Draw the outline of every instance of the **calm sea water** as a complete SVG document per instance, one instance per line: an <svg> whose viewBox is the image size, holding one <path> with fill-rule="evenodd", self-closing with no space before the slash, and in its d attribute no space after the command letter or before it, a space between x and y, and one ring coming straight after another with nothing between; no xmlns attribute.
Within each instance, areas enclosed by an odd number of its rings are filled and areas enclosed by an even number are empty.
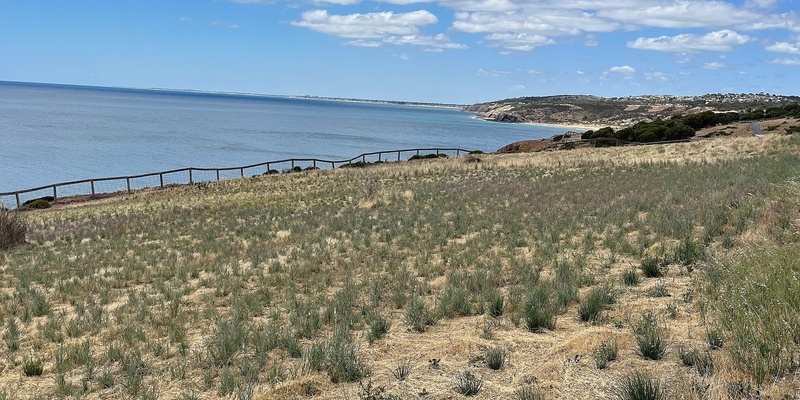
<svg viewBox="0 0 800 400"><path fill-rule="evenodd" d="M67 181L146 173L186 167L231 167L287 158L309 157L336 160L350 158L365 152L424 147L455 147L492 152L506 144L519 140L546 137L566 131L562 128L492 123L474 119L472 114L453 109L254 96L99 88L0 82L0 193Z"/></svg>

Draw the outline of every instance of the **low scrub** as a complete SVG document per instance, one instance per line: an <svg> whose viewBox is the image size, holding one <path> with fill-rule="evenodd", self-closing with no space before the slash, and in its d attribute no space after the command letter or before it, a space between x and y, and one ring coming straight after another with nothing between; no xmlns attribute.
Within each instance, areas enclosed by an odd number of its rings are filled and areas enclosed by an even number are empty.
<svg viewBox="0 0 800 400"><path fill-rule="evenodd" d="M618 400L667 400L667 395L666 390L664 389L660 380L647 373L637 371L623 377L619 383L618 390Z"/></svg>
<svg viewBox="0 0 800 400"><path fill-rule="evenodd" d="M659 325L656 317L651 311L642 316L639 322L633 328L638 347L638 352L641 356L651 360L658 360L664 357L667 351L667 338L666 329Z"/></svg>
<svg viewBox="0 0 800 400"><path fill-rule="evenodd" d="M25 243L27 231L27 225L17 212L14 212L0 207L0 251L7 250Z"/></svg>

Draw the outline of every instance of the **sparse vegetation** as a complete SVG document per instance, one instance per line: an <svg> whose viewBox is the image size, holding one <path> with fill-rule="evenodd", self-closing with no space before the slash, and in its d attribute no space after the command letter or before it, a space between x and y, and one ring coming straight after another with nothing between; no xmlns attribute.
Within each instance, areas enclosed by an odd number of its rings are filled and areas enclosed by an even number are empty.
<svg viewBox="0 0 800 400"><path fill-rule="evenodd" d="M27 231L27 225L17 212L10 211L4 208L0 207L0 251L4 251L23 244L25 243Z"/></svg>
<svg viewBox="0 0 800 400"><path fill-rule="evenodd" d="M643 357L652 360L659 360L664 357L667 351L667 336L666 329L659 324L655 315L651 312L648 312L643 315L638 323L633 328L634 333L638 347L638 353Z"/></svg>
<svg viewBox="0 0 800 400"><path fill-rule="evenodd" d="M455 375L454 381L455 391L465 396L472 396L477 394L483 386L483 380L474 375L471 371L465 371Z"/></svg>
<svg viewBox="0 0 800 400"><path fill-rule="evenodd" d="M507 360L507 353L505 349L498 347L491 347L486 353L485 357L486 363L489 368L493 370L500 370L506 364Z"/></svg>
<svg viewBox="0 0 800 400"><path fill-rule="evenodd" d="M626 375L619 383L619 388L618 399L623 400L667 400L667 394L662 385L660 380L647 373L637 371Z"/></svg>
<svg viewBox="0 0 800 400"><path fill-rule="evenodd" d="M597 397L615 397L610 380L637 370L656 370L661 383L702 379L708 393L746 393L749 386L781 395L795 392L790 379L776 379L797 371L798 321L797 285L799 176L798 139L778 135L755 140L733 138L677 145L509 155L480 155L481 163L452 159L277 175L141 192L119 200L20 214L28 227L26 247L0 253L0 320L2 379L13 382L20 398L80 397L149 398L156 396L263 398L359 398L359 394L408 397L454 393L454 373L469 368L478 397L583 398L589 386ZM663 357L670 343L690 344L699 350L691 368L677 368L678 357ZM41 378L25 375L26 356L31 368L41 359ZM647 297L650 289L660 284L671 297ZM661 279L645 278L645 263L654 264ZM374 382L368 394L359 387ZM573 373L591 367L592 374Z"/></svg>
<svg viewBox="0 0 800 400"><path fill-rule="evenodd" d="M604 341L597 350L593 353L595 364L598 369L605 369L611 362L616 360L618 355L618 346L616 340Z"/></svg>

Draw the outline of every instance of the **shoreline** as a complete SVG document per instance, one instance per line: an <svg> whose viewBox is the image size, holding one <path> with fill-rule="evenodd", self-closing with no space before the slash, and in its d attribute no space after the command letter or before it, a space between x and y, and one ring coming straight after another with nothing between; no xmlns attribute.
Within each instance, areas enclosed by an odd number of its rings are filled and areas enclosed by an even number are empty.
<svg viewBox="0 0 800 400"><path fill-rule="evenodd" d="M484 121L494 123L516 124L525 125L533 125L551 128L573 128L581 133L590 130L596 130L601 129L609 125L602 126L598 125L581 124L563 123L553 123L531 122L500 122L490 119L484 118L480 115L476 115L472 118Z"/></svg>
<svg viewBox="0 0 800 400"><path fill-rule="evenodd" d="M523 122L519 124L543 126L554 128L574 128L582 133L589 130L597 130L603 128L603 126L591 125L576 124L560 123L550 123L528 122Z"/></svg>

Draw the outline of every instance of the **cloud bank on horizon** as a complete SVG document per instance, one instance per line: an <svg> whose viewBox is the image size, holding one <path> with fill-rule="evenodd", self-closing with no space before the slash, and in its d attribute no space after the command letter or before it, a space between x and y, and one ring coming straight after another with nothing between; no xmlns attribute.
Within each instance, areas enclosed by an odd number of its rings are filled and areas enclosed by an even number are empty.
<svg viewBox="0 0 800 400"><path fill-rule="evenodd" d="M171 2L169 6L146 0L135 3L123 1L116 8L105 4L59 14L54 0L51 8L17 3L4 5L13 11L0 19L0 35L32 39L34 46L0 45L0 78L75 83L176 87L203 89L468 103L515 96L578 93L614 96L633 94L700 94L710 92L762 92L800 95L800 15L795 0L694 1L656 0L542 0L212 0ZM46 38L63 33L81 40L69 42L74 51L86 54L80 76L69 78L69 72L38 65L26 73L13 64L30 57L26 48L40 59L48 54L69 52L69 47L47 48ZM111 52L119 62L112 62L91 52L105 50L109 44L95 36L110 32L119 37L122 47ZM34 15L47 21L50 12L55 28L25 26L19 18ZM143 67L137 52L152 56ZM136 37L151 38L149 42L137 42ZM124 16L134 22L116 21ZM140 66L138 77L132 66Z"/></svg>

